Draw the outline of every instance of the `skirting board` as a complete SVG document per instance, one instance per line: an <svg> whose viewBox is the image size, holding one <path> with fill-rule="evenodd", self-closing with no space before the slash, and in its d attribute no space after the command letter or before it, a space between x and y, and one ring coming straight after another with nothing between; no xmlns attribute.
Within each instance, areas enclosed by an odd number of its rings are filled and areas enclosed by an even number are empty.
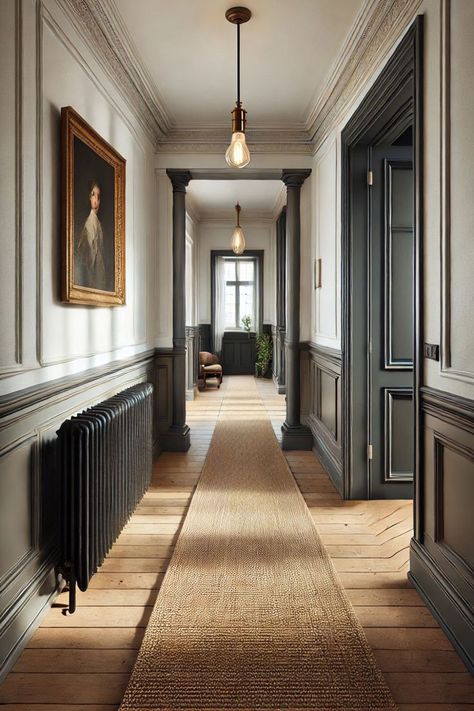
<svg viewBox="0 0 474 711"><path fill-rule="evenodd" d="M472 610L459 596L451 586L449 581L417 540L412 539L410 547L410 568L409 577L436 619L451 641L469 669L470 673L474 675L474 616Z"/></svg>
<svg viewBox="0 0 474 711"><path fill-rule="evenodd" d="M327 445L325 441L325 434L322 427L314 417L308 417L306 421L312 432L313 436L313 450L316 454L325 468L332 482L342 497L344 497L344 489L342 469L342 464L334 455L332 451Z"/></svg>
<svg viewBox="0 0 474 711"><path fill-rule="evenodd" d="M53 601L58 594L55 583L53 564L50 560L44 567L42 574L37 580L34 586L30 586L24 590L22 595L17 601L15 605L16 610L10 611L11 621L2 631L2 647L8 647L7 655L0 665L0 684L3 682L21 654L24 648L38 627L41 621L49 612ZM18 637L17 627L19 618L21 618L21 633ZM51 591L44 597L42 592L47 585ZM43 598L42 604L38 601ZM10 637L10 643L7 642Z"/></svg>

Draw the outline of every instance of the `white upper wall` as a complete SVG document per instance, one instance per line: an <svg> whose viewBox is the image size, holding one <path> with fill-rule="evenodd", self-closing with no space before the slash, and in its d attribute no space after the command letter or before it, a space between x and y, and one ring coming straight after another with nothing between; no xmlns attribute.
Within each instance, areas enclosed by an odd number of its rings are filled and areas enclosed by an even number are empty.
<svg viewBox="0 0 474 711"><path fill-rule="evenodd" d="M441 345L442 361L425 360L423 381L426 385L468 397L474 397L474 333L471 322L474 311L474 249L472 245L474 226L474 202L471 196L471 177L474 171L474 94L472 90L472 77L474 73L474 54L472 50L472 38L474 34L474 3L470 0L425 0L419 10L424 16L424 197L423 233L424 285L423 341ZM314 258L322 258L322 289L312 290L311 307L311 340L322 345L340 348L341 288L340 270L341 214L340 142L342 130L368 90L370 82L332 128L313 159L311 261L304 267L308 274L314 270ZM443 73L443 48L450 45L448 83ZM449 87L447 98L451 121L449 131L449 113L440 111L443 86ZM451 28L450 37L446 38L449 25L445 20L449 13ZM372 78L372 83L384 65L379 65ZM451 200L450 214L445 209Z"/></svg>
<svg viewBox="0 0 474 711"><path fill-rule="evenodd" d="M5 107L1 117L2 140L0 148L1 184L0 199L3 229L1 233L0 288L1 307L0 394L13 391L145 350L154 345L157 331L155 281L157 219L154 172L154 149L115 86L104 73L59 5L50 0L43 5L32 0L1 0L0 9L2 96ZM112 308L84 307L60 303L61 191L60 108L69 104L126 159L126 305Z"/></svg>
<svg viewBox="0 0 474 711"><path fill-rule="evenodd" d="M230 249L230 242L235 223L230 221L206 222L200 222L198 228L198 254L197 265L198 283L197 287L198 315L199 323L211 323L211 250ZM275 246L275 237L276 231L275 224L271 220L250 222L242 220L241 224L244 231L247 250L264 250L264 304L263 315L264 323L275 324L275 309L276 305L275 286L276 257Z"/></svg>

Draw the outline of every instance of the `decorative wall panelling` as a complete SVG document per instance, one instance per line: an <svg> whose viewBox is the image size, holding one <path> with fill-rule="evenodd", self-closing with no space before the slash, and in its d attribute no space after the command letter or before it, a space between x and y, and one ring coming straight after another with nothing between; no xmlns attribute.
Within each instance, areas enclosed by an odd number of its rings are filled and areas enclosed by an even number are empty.
<svg viewBox="0 0 474 711"><path fill-rule="evenodd" d="M56 463L56 433L63 420L137 382L154 381L154 350L133 358L23 391L0 399L0 661L0 677L8 669L18 653L23 642L30 634L55 592L54 566L58 559L58 512L61 504L58 499L61 473ZM160 411L161 402L158 397L155 406L155 416L159 421L167 418Z"/></svg>
<svg viewBox="0 0 474 711"><path fill-rule="evenodd" d="M202 350L200 346L200 333L199 326L186 326L186 398L189 400L193 400L196 394L198 384L199 370L199 351Z"/></svg>
<svg viewBox="0 0 474 711"><path fill-rule="evenodd" d="M154 370L154 382L155 386L154 401L154 416L156 432L155 445L155 455L162 451L167 449L166 434L171 428L173 420L173 375L174 353L172 348L155 349Z"/></svg>
<svg viewBox="0 0 474 711"><path fill-rule="evenodd" d="M424 494L423 505L418 514L420 533L412 540L411 553L411 576L435 615L450 636L472 671L474 671L474 520L472 513L472 503L474 499L474 401L429 388L422 388L421 397L424 431L424 469L421 475L420 487Z"/></svg>
<svg viewBox="0 0 474 711"><path fill-rule="evenodd" d="M272 328L273 346L273 378L279 394L286 394L285 368L285 337L286 333L284 328L276 326Z"/></svg>
<svg viewBox="0 0 474 711"><path fill-rule="evenodd" d="M2 259L0 263L0 302L2 306L0 327L2 336L0 342L0 376L9 374L21 368L22 358L22 337L21 328L22 306L22 279L21 260L23 233L22 228L22 144L21 140L22 124L22 29L21 2L11 3L3 2L0 6L0 23L4 29L3 40L0 44L0 83L3 95L12 97L10 101L5 101L0 117L0 129L2 137L9 136L12 140L2 140L0 151L0 160L2 167L0 175L0 190L2 197Z"/></svg>
<svg viewBox="0 0 474 711"><path fill-rule="evenodd" d="M285 366L286 306L286 208L283 209L276 223L276 327L272 329L273 337L273 376L279 394L286 393Z"/></svg>
<svg viewBox="0 0 474 711"><path fill-rule="evenodd" d="M312 328L313 340L329 348L340 349L340 326L339 322L340 300L340 234L338 229L340 208L339 193L340 180L339 161L336 138L332 138L321 150L316 157L313 178L314 190L313 194L314 206L314 248L311 275L311 282L313 298ZM320 285L316 289L316 260L320 260Z"/></svg>
<svg viewBox="0 0 474 711"><path fill-rule="evenodd" d="M320 457L338 491L342 494L343 490L342 462L341 417L341 379L342 357L341 352L313 344L309 345L309 371L310 409L307 422L312 431L314 439L314 448Z"/></svg>
<svg viewBox="0 0 474 711"><path fill-rule="evenodd" d="M474 168L474 152L465 148L472 144L472 126L474 118L474 99L472 91L468 89L474 68L474 58L472 50L472 30L474 26L474 8L471 0L441 0L441 201L441 362L442 374L470 382L474 382L474 334L471 324L472 312L474 308L474 292L472 288L472 275L474 271L474 251L469 248L466 240L474 220L471 179Z"/></svg>
<svg viewBox="0 0 474 711"><path fill-rule="evenodd" d="M130 105L126 104L102 66L98 65L65 3L57 2L46 3L33 0L2 0L0 11L0 81L5 100L5 108L0 119L1 135L7 137L0 148L2 233L2 261L0 265L1 338L0 347L0 378L7 379L2 389L13 391L44 379L40 366L51 365L51 380L71 371L67 364L80 357L92 359L88 367L95 366L100 352L103 360L120 356L124 349L137 349L154 342L154 301L145 290L154 283L156 206L154 198L154 150ZM58 293L58 254L60 194L58 121L60 106L71 102L98 131L127 158L127 305L119 310L63 308Z"/></svg>

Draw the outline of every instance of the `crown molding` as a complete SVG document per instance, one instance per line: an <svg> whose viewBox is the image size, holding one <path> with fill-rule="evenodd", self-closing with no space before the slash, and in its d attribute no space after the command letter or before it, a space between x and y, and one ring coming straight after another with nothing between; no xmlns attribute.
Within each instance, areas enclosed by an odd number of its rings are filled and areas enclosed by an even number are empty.
<svg viewBox="0 0 474 711"><path fill-rule="evenodd" d="M68 16L91 51L117 87L128 104L133 108L136 115L155 147L162 141L172 125L172 121L148 74L112 0L57 0L58 4Z"/></svg>
<svg viewBox="0 0 474 711"><path fill-rule="evenodd" d="M354 21L324 83L318 90L307 112L307 119L303 124L297 123L260 125L247 130L249 146L253 153L273 153L313 155L324 140L370 83L413 19L423 0L366 0ZM220 154L226 150L230 136L230 126L218 125L190 126L175 126L144 65L113 0L57 0L77 29L88 46L133 110L159 153L181 154L188 153L213 153Z"/></svg>
<svg viewBox="0 0 474 711"><path fill-rule="evenodd" d="M204 212L199 223L200 227L204 226L213 227L223 227L231 229L235 226L235 214L233 218L229 216L229 209L225 210L214 210L208 212ZM245 209L246 214L245 218L241 218L241 226L244 228L253 226L264 225L270 228L274 223L273 217L269 213L256 210L251 210Z"/></svg>
<svg viewBox="0 0 474 711"><path fill-rule="evenodd" d="M195 143L191 142L181 143L173 143L166 140L158 145L157 152L161 154L178 154L201 153L221 155L225 153L230 141L219 143L209 143L203 142ZM289 154L314 155L314 148L312 144L280 143L249 143L248 144L251 154L271 154L278 153Z"/></svg>
<svg viewBox="0 0 474 711"><path fill-rule="evenodd" d="M309 112L306 127L315 151L321 145L330 131L342 118L350 106L361 96L363 89L369 85L414 18L423 0L367 0L355 20L347 36L342 48L331 69L317 100Z"/></svg>
<svg viewBox="0 0 474 711"><path fill-rule="evenodd" d="M171 129L157 147L158 152L163 153L215 152L219 153L225 152L230 140L231 130L230 126L209 126L182 128L176 127ZM309 133L298 125L298 127L291 126L287 128L277 127L259 127L249 128L246 132L247 139L250 150L254 153L272 153L277 152L290 153L311 154L313 150Z"/></svg>

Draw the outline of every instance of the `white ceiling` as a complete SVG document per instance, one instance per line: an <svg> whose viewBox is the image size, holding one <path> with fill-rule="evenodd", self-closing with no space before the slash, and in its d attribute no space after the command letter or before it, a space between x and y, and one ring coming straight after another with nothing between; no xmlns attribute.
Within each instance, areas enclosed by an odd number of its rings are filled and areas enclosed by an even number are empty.
<svg viewBox="0 0 474 711"><path fill-rule="evenodd" d="M232 0L114 0L131 40L172 123L179 127L228 125L236 96L236 28L225 19L225 10L233 5ZM248 127L294 127L304 124L357 14L364 0L250 0L247 4L254 16L241 29L242 101L248 113Z"/></svg>
<svg viewBox="0 0 474 711"><path fill-rule="evenodd" d="M238 201L242 208L241 217L243 224L245 219L258 217L269 218L274 218L285 187L280 180L192 180L188 185L186 200L192 211L200 219L217 218L235 220L235 205Z"/></svg>

